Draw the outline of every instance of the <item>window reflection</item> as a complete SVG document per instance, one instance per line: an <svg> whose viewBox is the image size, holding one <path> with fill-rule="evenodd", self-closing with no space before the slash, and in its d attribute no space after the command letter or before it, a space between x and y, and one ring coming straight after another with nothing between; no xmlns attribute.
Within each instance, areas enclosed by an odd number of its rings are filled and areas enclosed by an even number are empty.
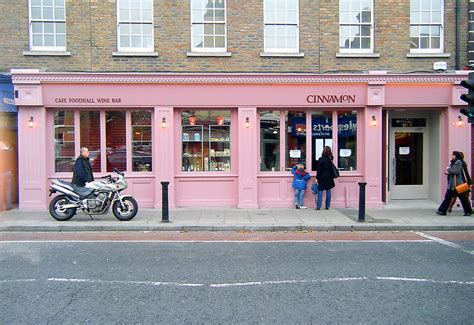
<svg viewBox="0 0 474 325"><path fill-rule="evenodd" d="M80 146L89 148L89 160L92 167L93 172L101 172L101 166L100 127L100 111L80 111Z"/></svg>
<svg viewBox="0 0 474 325"><path fill-rule="evenodd" d="M317 170L317 163L322 154L323 148L326 146L333 148L332 131L333 133L332 112L328 111L329 112L317 112L312 115L312 158L312 170Z"/></svg>
<svg viewBox="0 0 474 325"><path fill-rule="evenodd" d="M106 111L106 150L107 168L107 172L111 172L115 169L122 171L126 170L126 137L125 116L125 112L115 111Z"/></svg>
<svg viewBox="0 0 474 325"><path fill-rule="evenodd" d="M299 163L306 163L306 114L303 112L297 112L289 111L286 117L286 131L287 135L286 148L286 166L287 170L291 169L295 165Z"/></svg>
<svg viewBox="0 0 474 325"><path fill-rule="evenodd" d="M279 171L280 167L280 111L260 111L260 161L261 171Z"/></svg>
<svg viewBox="0 0 474 325"><path fill-rule="evenodd" d="M356 169L357 165L357 111L342 111L338 113L338 165L339 169L347 171L351 171Z"/></svg>

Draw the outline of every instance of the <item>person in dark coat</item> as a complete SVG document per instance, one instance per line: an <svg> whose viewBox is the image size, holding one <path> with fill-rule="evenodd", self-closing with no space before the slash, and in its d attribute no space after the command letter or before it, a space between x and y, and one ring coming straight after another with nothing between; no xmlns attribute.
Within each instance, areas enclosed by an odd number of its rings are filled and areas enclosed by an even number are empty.
<svg viewBox="0 0 474 325"><path fill-rule="evenodd" d="M463 164L463 155L456 151L453 151L450 163L446 171L448 184L444 199L436 212L439 215L446 215L448 209L451 201L454 197L458 196L460 200L463 207L464 212L464 216L470 216L472 213L472 207L468 197L468 193L464 193L460 194L457 193L455 187L465 182L471 183L471 179L464 179ZM467 164L466 167L467 170Z"/></svg>
<svg viewBox="0 0 474 325"><path fill-rule="evenodd" d="M316 206L316 210L320 210L322 205L323 191L326 191L326 197L325 208L329 210L331 199L331 189L335 187L334 176L333 157L330 146L325 146L321 156L318 160L317 171L316 178L318 186L318 192Z"/></svg>
<svg viewBox="0 0 474 325"><path fill-rule="evenodd" d="M466 162L464 160L464 153L459 151L459 156L461 160L462 164L462 167L467 180L466 180L469 185L471 186L472 184L472 180L470 176ZM448 213L451 213L454 205L459 195L458 195L454 197L453 197L447 210ZM463 194L469 196L469 192Z"/></svg>
<svg viewBox="0 0 474 325"><path fill-rule="evenodd" d="M89 161L89 151L87 148L83 147L79 156L76 160L73 173L73 178L71 183L78 186L82 187L86 185L86 183L94 181L93 173L92 172L92 168Z"/></svg>

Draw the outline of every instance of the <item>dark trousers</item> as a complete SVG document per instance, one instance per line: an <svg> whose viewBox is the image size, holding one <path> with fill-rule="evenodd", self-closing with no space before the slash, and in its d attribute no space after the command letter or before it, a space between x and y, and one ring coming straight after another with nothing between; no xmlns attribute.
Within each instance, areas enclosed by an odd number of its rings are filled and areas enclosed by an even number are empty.
<svg viewBox="0 0 474 325"><path fill-rule="evenodd" d="M439 212L446 213L450 204L451 201L454 197L458 196L461 202L464 212L465 213L472 213L472 208L469 197L468 193L459 195L456 191L447 189L449 190L446 191L445 197L438 209Z"/></svg>

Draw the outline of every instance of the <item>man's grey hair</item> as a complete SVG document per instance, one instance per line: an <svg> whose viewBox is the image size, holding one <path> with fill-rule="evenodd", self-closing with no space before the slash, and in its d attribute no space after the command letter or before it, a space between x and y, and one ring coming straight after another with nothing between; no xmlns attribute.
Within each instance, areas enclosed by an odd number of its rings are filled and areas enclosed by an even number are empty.
<svg viewBox="0 0 474 325"><path fill-rule="evenodd" d="M86 152L84 151L89 151L87 147L81 147L80 152L81 153Z"/></svg>

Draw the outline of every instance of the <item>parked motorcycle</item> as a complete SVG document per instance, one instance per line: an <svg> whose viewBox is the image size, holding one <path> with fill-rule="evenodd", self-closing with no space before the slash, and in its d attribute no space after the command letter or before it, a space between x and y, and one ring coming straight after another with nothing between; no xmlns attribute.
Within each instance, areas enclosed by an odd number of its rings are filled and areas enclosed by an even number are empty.
<svg viewBox="0 0 474 325"><path fill-rule="evenodd" d="M119 194L128 187L124 173L115 169L114 171L117 177L113 177L108 175L99 180L87 183L85 187L80 187L68 182L54 178L50 186L50 196L54 193L59 192L61 194L54 197L51 201L49 207L49 211L52 217L59 221L65 221L70 219L75 215L78 208L88 215L92 218L92 215L102 215L107 214L111 206L114 216L121 221L128 221L134 218L138 211L138 205L136 201L132 196Z"/></svg>

